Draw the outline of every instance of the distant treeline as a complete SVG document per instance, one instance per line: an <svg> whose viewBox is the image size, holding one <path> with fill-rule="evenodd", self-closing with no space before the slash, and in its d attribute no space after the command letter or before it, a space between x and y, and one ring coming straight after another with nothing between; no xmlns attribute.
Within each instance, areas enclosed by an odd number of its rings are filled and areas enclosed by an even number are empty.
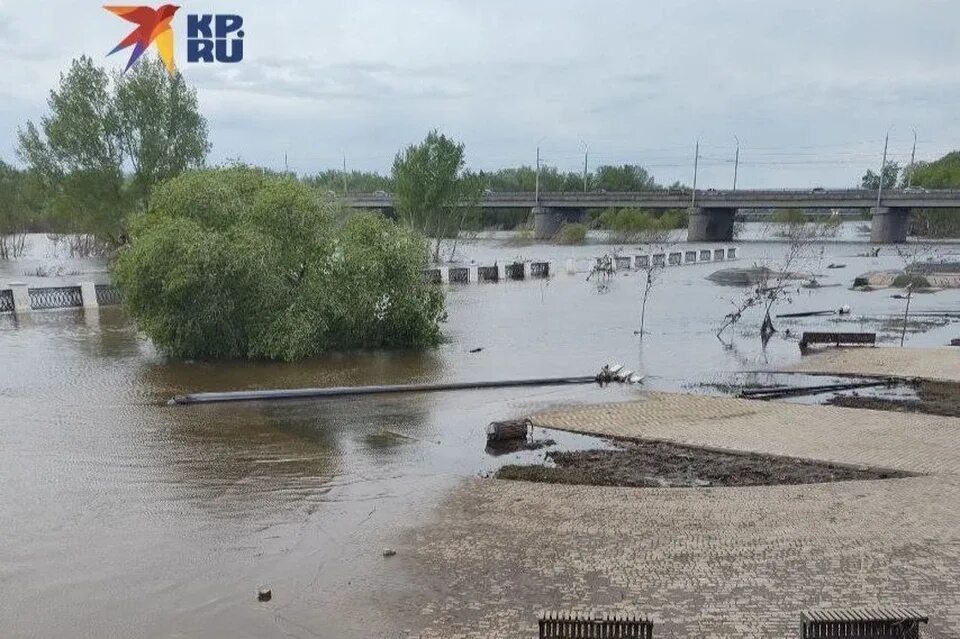
<svg viewBox="0 0 960 639"><path fill-rule="evenodd" d="M539 180L541 191L556 192L607 191L641 191L670 189L685 190L690 188L678 182L668 186L658 184L643 166L626 164L617 166L608 165L600 166L585 175L581 172L563 172L555 167L541 165ZM303 182L318 188L336 193L351 192L373 192L379 190L390 192L392 188L392 180L390 176L374 172L356 171L345 172L338 170L329 169L313 175L302 177ZM476 171L486 189L497 192L534 192L537 182L537 170L530 165L491 171Z"/></svg>

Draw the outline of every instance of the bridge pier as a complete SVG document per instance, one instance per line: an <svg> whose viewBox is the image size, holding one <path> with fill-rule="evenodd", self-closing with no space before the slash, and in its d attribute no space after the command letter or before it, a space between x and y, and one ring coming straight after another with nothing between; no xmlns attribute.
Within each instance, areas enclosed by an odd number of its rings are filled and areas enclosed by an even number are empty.
<svg viewBox="0 0 960 639"><path fill-rule="evenodd" d="M584 213L583 209L575 208L555 208L538 206L531 209L534 216L534 240L549 240L554 238L564 223L568 223L577 222L581 220Z"/></svg>
<svg viewBox="0 0 960 639"><path fill-rule="evenodd" d="M734 233L734 224L737 208L703 207L689 207L688 212L688 242L701 242L732 241Z"/></svg>
<svg viewBox="0 0 960 639"><path fill-rule="evenodd" d="M909 227L910 208L880 206L871 208L871 243L906 243Z"/></svg>

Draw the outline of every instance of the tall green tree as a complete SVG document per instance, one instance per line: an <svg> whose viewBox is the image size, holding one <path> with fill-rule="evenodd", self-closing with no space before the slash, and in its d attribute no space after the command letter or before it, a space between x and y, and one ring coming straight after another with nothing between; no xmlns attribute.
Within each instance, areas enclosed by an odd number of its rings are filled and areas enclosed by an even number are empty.
<svg viewBox="0 0 960 639"><path fill-rule="evenodd" d="M53 215L65 231L93 234L113 245L120 245L130 212L145 210L153 189L157 184L193 167L202 166L209 148L206 122L199 110L195 90L188 87L180 74L170 75L160 60L143 59L128 72L111 74L85 56L73 61L68 71L61 74L58 87L50 92L48 103L49 112L37 123L29 122L18 131L18 155L38 176Z"/></svg>
<svg viewBox="0 0 960 639"><path fill-rule="evenodd" d="M888 162L883 169L883 189L893 189L897 184L897 180L901 170L898 162ZM877 190L880 182L878 174L872 170L868 170L861 179L861 188L871 190Z"/></svg>
<svg viewBox="0 0 960 639"><path fill-rule="evenodd" d="M392 177L394 189L394 205L400 219L408 225L435 240L432 255L434 262L439 261L442 239L456 237L469 217L476 213L483 188L481 178L465 169L464 145L434 130L419 144L409 146L396 155L392 169Z"/></svg>

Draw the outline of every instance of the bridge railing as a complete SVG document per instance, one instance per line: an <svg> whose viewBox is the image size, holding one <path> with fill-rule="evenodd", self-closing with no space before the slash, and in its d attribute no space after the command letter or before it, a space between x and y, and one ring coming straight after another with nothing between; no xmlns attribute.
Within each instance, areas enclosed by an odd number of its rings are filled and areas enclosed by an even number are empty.
<svg viewBox="0 0 960 639"><path fill-rule="evenodd" d="M874 206L877 196L876 191L865 189L771 189L737 190L698 189L696 193L696 205L706 206L727 204L736 208L765 207L784 205L826 208L865 207ZM546 206L575 206L579 204L589 207L608 205L623 206L623 205L685 207L692 203L694 194L689 190L651 190L623 192L540 192L539 204ZM960 189L929 190L893 189L882 193L881 203L894 204L909 207L960 208ZM537 203L534 192L495 192L484 194L481 207L534 207ZM341 198L348 206L357 207L386 208L393 205L392 194L378 193L353 193Z"/></svg>

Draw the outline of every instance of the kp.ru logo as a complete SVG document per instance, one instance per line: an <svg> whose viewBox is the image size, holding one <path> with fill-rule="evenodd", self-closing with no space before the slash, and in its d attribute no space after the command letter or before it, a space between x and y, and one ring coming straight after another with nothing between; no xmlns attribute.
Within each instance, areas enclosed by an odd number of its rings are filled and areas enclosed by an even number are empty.
<svg viewBox="0 0 960 639"><path fill-rule="evenodd" d="M214 62L235 63L243 60L243 19L240 15L188 14L187 19L187 62L192 63L209 63ZM174 34L171 22L180 6L165 4L156 9L144 6L104 6L107 10L138 26L114 48L108 55L133 46L133 51L125 69L129 69L152 43L156 43L158 53L171 74L175 73L174 54Z"/></svg>

